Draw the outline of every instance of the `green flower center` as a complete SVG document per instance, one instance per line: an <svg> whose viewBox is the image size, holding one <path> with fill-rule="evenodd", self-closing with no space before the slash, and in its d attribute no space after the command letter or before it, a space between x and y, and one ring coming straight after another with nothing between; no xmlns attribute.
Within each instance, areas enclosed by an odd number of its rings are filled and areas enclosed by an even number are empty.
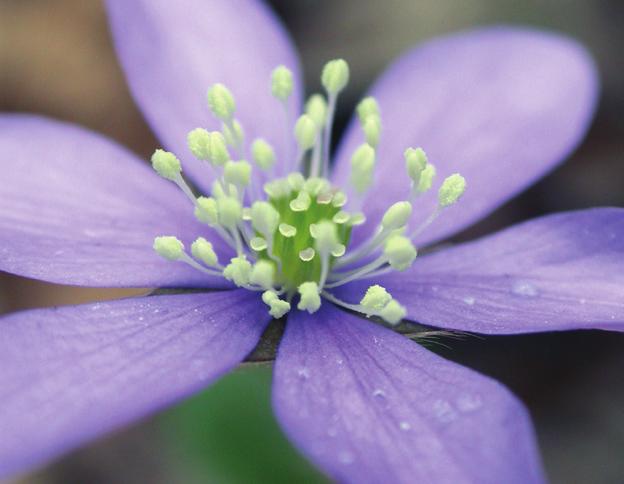
<svg viewBox="0 0 624 484"><path fill-rule="evenodd" d="M348 83L349 69L345 61L339 59L328 62L320 77L327 93L326 98L318 94L311 96L293 129L299 152L288 176L276 179L273 172L276 157L272 146L260 137L246 147L243 128L235 117L236 105L232 94L224 85L216 84L208 90L207 101L212 114L222 122L222 130L210 132L202 127L188 133L188 146L196 158L211 166L216 176L209 196L197 196L183 178L181 163L173 153L157 149L152 157L152 165L159 175L176 183L193 204L195 217L212 228L237 254L223 266L211 242L200 236L192 244L190 254L175 236L161 236L154 239L154 248L158 254L169 260L185 263L206 274L223 277L240 287L260 292L273 317L283 317L297 301L297 309L312 313L319 310L322 297L342 306L396 324L405 316L406 310L380 285L371 285L358 304L345 303L332 294L332 289L357 279L369 278L393 270L403 271L410 267L418 253L412 241L446 208L454 204L465 191L465 180L458 173L445 178L438 191L438 206L425 222L414 229L409 229L412 203L432 186L436 171L421 148L408 148L405 152L406 179L412 184L408 199L394 204L388 208L373 236L353 250L348 251L352 228L365 222L365 215L356 211L347 211L350 206L359 207L372 184L382 123L378 103L370 96L359 103L357 113L365 140L355 151L351 159L351 174L346 193L328 181L331 128L338 94ZM280 66L272 72L271 92L284 109L293 88L292 75L286 67ZM262 171L270 181L260 186L258 177L252 175L254 168Z"/></svg>

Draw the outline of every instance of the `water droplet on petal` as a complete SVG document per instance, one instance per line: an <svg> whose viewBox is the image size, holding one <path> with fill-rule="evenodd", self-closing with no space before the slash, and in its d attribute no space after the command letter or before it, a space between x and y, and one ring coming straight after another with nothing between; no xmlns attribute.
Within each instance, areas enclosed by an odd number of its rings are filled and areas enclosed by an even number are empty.
<svg viewBox="0 0 624 484"><path fill-rule="evenodd" d="M372 393L373 397L374 397L379 400L381 400L385 399L385 392L381 389L377 388L379 389L375 389Z"/></svg>
<svg viewBox="0 0 624 484"><path fill-rule="evenodd" d="M455 419L457 415L455 411L449 402L442 400L436 400L433 405L433 410L436 417L441 423L449 423Z"/></svg>
<svg viewBox="0 0 624 484"><path fill-rule="evenodd" d="M530 297L534 297L538 295L538 289L534 284L529 281L523 280L518 280L513 283L512 288L512 293L519 296Z"/></svg>
<svg viewBox="0 0 624 484"><path fill-rule="evenodd" d="M475 411L479 409L482 405L482 401L480 395L468 394L464 394L459 396L456 402L457 408L461 411L466 413Z"/></svg>
<svg viewBox="0 0 624 484"><path fill-rule="evenodd" d="M301 367L303 368L299 368L297 371L298 376L303 379L308 379L310 375L309 369L305 367Z"/></svg>
<svg viewBox="0 0 624 484"><path fill-rule="evenodd" d="M475 298L471 296L466 296L468 297L464 297L463 300L464 303L471 306L474 305L474 304L476 300Z"/></svg>
<svg viewBox="0 0 624 484"><path fill-rule="evenodd" d="M407 431L411 429L411 425L409 422L405 421L401 421L399 425L400 429L404 431Z"/></svg>

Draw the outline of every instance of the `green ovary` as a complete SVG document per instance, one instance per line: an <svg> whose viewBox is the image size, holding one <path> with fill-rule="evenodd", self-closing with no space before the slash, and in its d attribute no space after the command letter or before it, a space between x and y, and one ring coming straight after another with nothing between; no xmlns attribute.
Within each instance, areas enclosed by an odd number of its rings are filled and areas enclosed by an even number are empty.
<svg viewBox="0 0 624 484"><path fill-rule="evenodd" d="M264 250L259 253L259 258L273 261L277 265L276 258L280 263L276 271L276 283L282 286L290 293L294 293L300 284L307 281L319 281L321 273L321 258L316 251L310 260L303 260L299 253L315 247L315 240L310 232L310 226L325 220L330 222L341 209L330 203L319 203L315 197L311 197L310 205L307 210L295 211L291 209L290 202L298 198L300 191L293 191L288 195L277 198L270 197L268 201L276 209L280 216L280 223L293 227L296 231L294 236L284 236L280 230L276 230L273 239L272 254L274 258L269 257L268 250ZM351 225L347 223L336 224L338 240L341 245L348 246L351 231ZM336 258L330 257L330 266ZM289 235L291 231L284 231Z"/></svg>

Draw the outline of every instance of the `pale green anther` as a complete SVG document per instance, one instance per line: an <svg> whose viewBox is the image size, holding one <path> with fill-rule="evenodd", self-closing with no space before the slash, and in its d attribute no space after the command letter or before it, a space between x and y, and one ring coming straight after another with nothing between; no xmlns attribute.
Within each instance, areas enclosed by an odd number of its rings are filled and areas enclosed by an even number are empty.
<svg viewBox="0 0 624 484"><path fill-rule="evenodd" d="M356 109L358 118L363 125L367 118L371 117L375 117L380 118L380 113L378 103L374 97L369 96L361 100L358 104Z"/></svg>
<svg viewBox="0 0 624 484"><path fill-rule="evenodd" d="M277 294L273 291L265 291L262 296L263 302L270 307L269 314L275 318L280 318L290 311L291 307L290 303L286 301L280 299Z"/></svg>
<svg viewBox="0 0 624 484"><path fill-rule="evenodd" d="M291 71L284 65L280 65L272 71L271 82L271 89L273 96L281 101L286 101L292 92L293 88L293 76Z"/></svg>
<svg viewBox="0 0 624 484"><path fill-rule="evenodd" d="M372 177L375 164L375 151L369 144L361 144L355 151L351 159L351 171L350 182L359 194L365 193L372 183L373 178Z"/></svg>
<svg viewBox="0 0 624 484"><path fill-rule="evenodd" d="M296 198L292 200L289 204L291 210L295 212L302 212L307 210L310 206L311 202L311 198L309 194L305 191L300 191Z"/></svg>
<svg viewBox="0 0 624 484"><path fill-rule="evenodd" d="M265 192L270 198L277 199L290 195L291 188L287 180L283 179L277 179L266 183L263 188Z"/></svg>
<svg viewBox="0 0 624 484"><path fill-rule="evenodd" d="M258 166L258 167L264 171L270 170L275 162L275 154L274 150L270 144L263 139L259 138L252 143L251 151L254 161Z"/></svg>
<svg viewBox="0 0 624 484"><path fill-rule="evenodd" d="M295 125L294 134L299 147L303 151L307 150L313 147L315 143L317 134L317 127L313 120L310 116L303 114L298 119Z"/></svg>
<svg viewBox="0 0 624 484"><path fill-rule="evenodd" d="M213 226L218 223L218 208L217 203L215 199L211 197L205 197L201 196L197 199L194 213L195 217L201 222Z"/></svg>
<svg viewBox="0 0 624 484"><path fill-rule="evenodd" d="M201 261L206 265L210 267L215 267L218 263L218 258L213 248L212 244L203 237L198 237L193 243L191 247L192 256Z"/></svg>
<svg viewBox="0 0 624 484"><path fill-rule="evenodd" d="M310 247L309 247L305 249L304 249L299 252L299 258L304 262L308 262L312 260L315 256L316 253L314 249Z"/></svg>
<svg viewBox="0 0 624 484"><path fill-rule="evenodd" d="M240 123L235 119L231 123L231 128L227 123L223 123L221 129L225 140L230 146L237 147L241 144L244 139L244 131Z"/></svg>
<svg viewBox="0 0 624 484"><path fill-rule="evenodd" d="M233 282L239 287L243 287L249 285L252 268L251 264L243 255L231 259L230 262L223 271L223 276L228 280Z"/></svg>
<svg viewBox="0 0 624 484"><path fill-rule="evenodd" d="M304 187L305 179L301 173L297 172L292 172L287 177L287 181L291 189L295 191L299 191Z"/></svg>
<svg viewBox="0 0 624 484"><path fill-rule="evenodd" d="M214 116L223 121L227 121L231 120L235 110L235 102L232 94L228 88L222 84L218 83L208 89L207 96L208 105Z"/></svg>
<svg viewBox="0 0 624 484"><path fill-rule="evenodd" d="M335 59L326 63L323 69L321 77L321 82L329 94L336 94L341 91L345 87L349 80L349 67L346 61L342 59Z"/></svg>
<svg viewBox="0 0 624 484"><path fill-rule="evenodd" d="M250 243L249 241L250 246L254 251L259 252L264 250L267 249L268 245L266 239L263 237L258 236L251 238Z"/></svg>
<svg viewBox="0 0 624 484"><path fill-rule="evenodd" d="M217 200L221 198L227 197L229 196L224 190L220 180L215 180L212 184L211 194Z"/></svg>
<svg viewBox="0 0 624 484"><path fill-rule="evenodd" d="M393 204L385 213L382 219L381 226L386 230L393 230L398 229L406 225L412 213L412 207L410 202L406 201L401 201Z"/></svg>
<svg viewBox="0 0 624 484"><path fill-rule="evenodd" d="M327 112L327 103L325 99L322 95L318 94L313 94L309 99L306 104L305 109L306 114L312 119L319 128L324 126L326 120Z"/></svg>
<svg viewBox="0 0 624 484"><path fill-rule="evenodd" d="M227 148L226 141L224 135L218 131L214 131L209 133L210 134L209 153L209 159L211 163L215 166L223 166L231 157Z"/></svg>
<svg viewBox="0 0 624 484"><path fill-rule="evenodd" d="M251 166L246 160L236 161L231 160L226 162L224 166L223 177L225 181L238 187L245 187L249 184L251 172Z"/></svg>
<svg viewBox="0 0 624 484"><path fill-rule="evenodd" d="M251 215L253 228L258 232L269 238L273 235L278 226L280 218L279 212L269 202L261 201L255 201L251 208Z"/></svg>
<svg viewBox="0 0 624 484"><path fill-rule="evenodd" d="M255 263L252 269L250 276L250 283L254 284L263 288L264 289L269 289L273 287L275 276L275 266L270 262L266 260L260 260Z"/></svg>
<svg viewBox="0 0 624 484"><path fill-rule="evenodd" d="M187 143L190 150L197 159L205 161L209 160L211 156L211 135L205 128L196 128L187 134Z"/></svg>
<svg viewBox="0 0 624 484"><path fill-rule="evenodd" d="M181 164L177 157L172 153L158 148L153 154L151 158L152 165L155 171L162 177L171 180L175 180L180 176L181 170Z"/></svg>
<svg viewBox="0 0 624 484"><path fill-rule="evenodd" d="M429 190L431 187L436 175L436 170L434 165L428 163L422 172L421 171L420 177L416 191L419 193L423 193Z"/></svg>
<svg viewBox="0 0 624 484"><path fill-rule="evenodd" d="M293 226L285 223L281 223L278 228L281 235L287 238L289 238L294 237L297 233L297 228Z"/></svg>
<svg viewBox="0 0 624 484"><path fill-rule="evenodd" d="M386 242L384 248L384 255L387 259L391 267L396 270L402 271L410 267L417 255L417 251L410 239L401 235L392 235Z"/></svg>
<svg viewBox="0 0 624 484"><path fill-rule="evenodd" d="M408 175L416 185L418 184L422 173L425 169L427 167L428 161L426 154L422 148L407 148L404 153L405 164Z"/></svg>
<svg viewBox="0 0 624 484"><path fill-rule="evenodd" d="M337 191L334 195L332 199L332 205L335 207L341 207L345 205L347 201L347 198L345 193L341 191Z"/></svg>
<svg viewBox="0 0 624 484"><path fill-rule="evenodd" d="M327 190L322 192L317 195L316 200L319 205L326 205L330 204L333 198L333 194L331 191Z"/></svg>
<svg viewBox="0 0 624 484"><path fill-rule="evenodd" d="M240 202L235 197L225 197L217 199L219 223L223 226L229 229L234 229L238 223L242 220L242 207Z"/></svg>
<svg viewBox="0 0 624 484"><path fill-rule="evenodd" d="M362 129L365 135L366 141L370 146L375 147L378 145L381 131L381 123L379 118L375 116L370 116L362 123Z"/></svg>
<svg viewBox="0 0 624 484"><path fill-rule="evenodd" d="M398 303L396 300L392 299L378 314L382 319L391 324L394 325L398 324L407 314L406 308Z"/></svg>
<svg viewBox="0 0 624 484"><path fill-rule="evenodd" d="M316 196L320 193L326 191L330 189L330 183L326 179L319 177L310 177L305 180L303 187L304 190L312 196Z"/></svg>
<svg viewBox="0 0 624 484"><path fill-rule="evenodd" d="M466 185L465 179L462 175L455 173L446 178L443 182L438 193L438 202L441 207L447 207L454 204L462 196L465 191Z"/></svg>
<svg viewBox="0 0 624 484"><path fill-rule="evenodd" d="M249 207L243 207L242 212L242 219L245 221L251 221L252 217L251 216L251 208Z"/></svg>
<svg viewBox="0 0 624 484"><path fill-rule="evenodd" d="M184 253L184 245L180 240L173 236L159 236L154 239L153 246L154 250L162 257L169 260L179 260Z"/></svg>
<svg viewBox="0 0 624 484"><path fill-rule="evenodd" d="M315 247L321 254L325 253L326 254L334 250L339 243L336 225L332 222L325 220L310 225L309 229L312 236L315 240Z"/></svg>
<svg viewBox="0 0 624 484"><path fill-rule="evenodd" d="M366 220L366 218L364 214L360 212L356 212L356 213L351 214L349 222L350 225L354 226L358 226L364 224Z"/></svg>
<svg viewBox="0 0 624 484"><path fill-rule="evenodd" d="M370 314L376 313L384 308L392 299L392 297L385 288L379 285L373 285L368 288L364 296L360 302L360 305Z"/></svg>
<svg viewBox="0 0 624 484"><path fill-rule="evenodd" d="M333 216L332 221L337 224L343 224L347 223L350 219L351 217L349 213L342 210L338 212Z"/></svg>
<svg viewBox="0 0 624 484"><path fill-rule="evenodd" d="M341 257L345 254L346 250L346 246L342 244L339 243L332 249L331 254L334 257Z"/></svg>
<svg viewBox="0 0 624 484"><path fill-rule="evenodd" d="M311 314L317 311L321 305L321 301L318 284L312 281L303 283L297 288L300 295L300 299L297 308L300 310L306 310Z"/></svg>

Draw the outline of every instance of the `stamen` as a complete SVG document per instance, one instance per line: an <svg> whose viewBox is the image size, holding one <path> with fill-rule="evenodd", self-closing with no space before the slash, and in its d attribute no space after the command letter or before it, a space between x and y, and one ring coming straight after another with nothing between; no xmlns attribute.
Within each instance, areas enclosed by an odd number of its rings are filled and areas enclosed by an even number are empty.
<svg viewBox="0 0 624 484"><path fill-rule="evenodd" d="M436 208L423 223L414 230L410 236L410 239L414 239L424 231L440 214L442 210L456 203L461 197L465 191L466 187L466 183L464 177L456 173L446 178L442 184L438 192L438 204Z"/></svg>
<svg viewBox="0 0 624 484"><path fill-rule="evenodd" d="M251 173L251 166L248 162L243 160L239 161L230 161L225 162L223 174L223 178L226 183L232 184L241 189L249 185Z"/></svg>
<svg viewBox="0 0 624 484"><path fill-rule="evenodd" d="M159 175L177 184L193 204L195 217L215 230L237 253L225 267L220 264L212 243L202 237L197 237L188 255L182 242L173 236L158 237L153 241L156 252L168 260L182 262L206 274L223 277L240 287L262 292L262 298L273 317L282 318L291 308L290 299L299 293L298 309L313 313L319 309L322 296L338 305L397 324L407 311L380 286L371 286L358 305L341 301L326 290L356 280L410 267L418 254L411 239L430 224L444 209L457 202L465 190L465 180L458 174L451 175L440 186L436 211L409 237L404 236L412 211L412 201L431 188L436 171L421 148L408 148L405 152L406 170L412 185L409 200L397 202L387 209L373 236L347 255L347 248L353 227L365 223L364 213L342 210L348 200L345 192L327 181L332 124L338 95L349 81L349 67L342 59L326 63L321 78L328 97L316 94L309 98L293 130L299 151L297 158L286 154L285 167L295 161L303 171L309 158L308 177L298 172L284 173L282 178L270 179L276 164L276 154L272 146L262 138L256 138L250 146L246 146L242 127L235 117L236 104L231 92L219 83L208 89L207 98L211 113L222 122L221 131L209 131L198 126L187 134L188 147L197 159L208 162L215 175L209 195L197 197L184 179L179 159L172 153L157 149L152 157L152 165ZM350 183L355 194L361 195L371 188L381 128L381 119L377 100L368 96L357 105L357 113L366 141L352 154ZM289 118L289 99L294 88L292 73L283 65L271 72L271 93L283 106L285 123ZM243 158L247 153L263 174L252 178L252 165ZM267 180L262 186L268 198L261 200L259 195L260 182ZM239 156L233 159L229 147L234 147ZM356 205L362 201L358 195Z"/></svg>
<svg viewBox="0 0 624 484"><path fill-rule="evenodd" d="M230 262L223 271L223 275L227 280L231 281L239 287L246 287L249 285L252 268L251 264L244 255L242 255L231 259Z"/></svg>
<svg viewBox="0 0 624 484"><path fill-rule="evenodd" d="M159 236L154 239L153 246L154 250L162 257L172 261L176 261L180 259L184 253L184 245L180 240L173 236Z"/></svg>
<svg viewBox="0 0 624 484"><path fill-rule="evenodd" d="M293 76L291 71L283 65L280 65L272 71L271 82L271 88L273 96L284 103L285 103L288 98L291 94L293 89Z"/></svg>
<svg viewBox="0 0 624 484"><path fill-rule="evenodd" d="M218 258L213 248L212 244L202 237L198 237L193 243L191 247L191 252L194 257L202 262L206 265L210 267L220 267L218 263Z"/></svg>
<svg viewBox="0 0 624 484"><path fill-rule="evenodd" d="M278 296L274 291L269 290L263 293L262 298L263 302L270 307L270 315L278 319L282 317L290 311L291 306L289 302L281 300Z"/></svg>
<svg viewBox="0 0 624 484"><path fill-rule="evenodd" d="M275 153L271 145L263 139L259 138L252 143L252 156L254 161L262 171L267 171L271 170L275 162Z"/></svg>
<svg viewBox="0 0 624 484"><path fill-rule="evenodd" d="M207 95L207 99L208 105L213 115L222 121L226 122L232 120L236 108L234 99L232 94L228 88L222 84L218 83L209 88Z"/></svg>
<svg viewBox="0 0 624 484"><path fill-rule="evenodd" d="M297 307L301 310L306 310L311 314L317 311L321 305L320 292L317 283L309 281L303 283L297 288L300 295L300 300Z"/></svg>
<svg viewBox="0 0 624 484"><path fill-rule="evenodd" d="M311 96L306 104L305 109L306 114L314 121L316 125L319 130L324 126L327 118L327 104L323 96L319 94L315 94Z"/></svg>
<svg viewBox="0 0 624 484"><path fill-rule="evenodd" d="M372 184L373 176L373 172L375 164L375 150L368 144L361 144L355 151L351 159L351 174L350 181L358 195L364 194Z"/></svg>
<svg viewBox="0 0 624 484"><path fill-rule="evenodd" d="M328 174L329 170L329 161L331 137L331 132L337 99L339 92L342 91L348 82L350 74L348 64L342 59L336 59L329 62L324 66L321 77L321 81L328 94L328 105L326 123L325 121L323 136L323 146L322 169L320 173L324 175ZM314 171L313 174L318 176L319 172Z"/></svg>
<svg viewBox="0 0 624 484"><path fill-rule="evenodd" d="M274 284L275 276L275 266L271 263L265 260L259 260L253 267L250 276L249 280L251 283L261 287L266 290L272 289Z"/></svg>

